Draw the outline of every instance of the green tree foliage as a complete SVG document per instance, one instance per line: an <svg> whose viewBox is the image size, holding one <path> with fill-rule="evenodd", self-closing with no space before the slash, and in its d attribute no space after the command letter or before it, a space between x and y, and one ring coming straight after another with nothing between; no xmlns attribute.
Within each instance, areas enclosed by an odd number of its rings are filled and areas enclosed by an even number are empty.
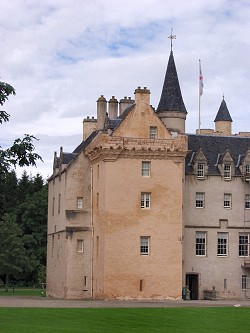
<svg viewBox="0 0 250 333"><path fill-rule="evenodd" d="M33 135L25 134L23 138L19 138L15 139L13 145L7 149L3 149L0 145L0 177L8 172L12 168L17 166L35 166L38 160L42 160L41 156L34 152L35 148L33 142L35 140L37 140ZM15 89L9 84L4 82L0 82L0 106L3 106L8 99L9 95L15 95ZM0 124L2 124L9 121L10 115L5 111L0 111Z"/></svg>
<svg viewBox="0 0 250 333"><path fill-rule="evenodd" d="M5 275L5 285L6 291L8 291L10 276L17 277L24 272L31 270L35 263L35 258L29 257L28 252L25 248L21 229L16 222L15 216L11 214L5 214L0 221L0 274Z"/></svg>

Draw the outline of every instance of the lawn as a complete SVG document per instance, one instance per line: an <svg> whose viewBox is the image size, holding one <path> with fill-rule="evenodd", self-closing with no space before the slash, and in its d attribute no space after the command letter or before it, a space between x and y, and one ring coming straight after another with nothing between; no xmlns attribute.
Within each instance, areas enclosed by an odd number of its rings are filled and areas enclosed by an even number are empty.
<svg viewBox="0 0 250 333"><path fill-rule="evenodd" d="M24 333L76 333L80 332L89 333L95 332L110 333L114 332L119 333L131 333L135 332L152 333L157 332L204 333L208 332L233 333L249 332L249 328L250 308L239 308L229 307L225 308L217 307L211 308L113 308L71 309L55 308L0 308L0 333L7 333L13 332Z"/></svg>
<svg viewBox="0 0 250 333"><path fill-rule="evenodd" d="M33 288L9 288L8 292L4 291L6 290L2 288L0 288L0 297L3 296L40 296L45 296L45 292L43 289Z"/></svg>

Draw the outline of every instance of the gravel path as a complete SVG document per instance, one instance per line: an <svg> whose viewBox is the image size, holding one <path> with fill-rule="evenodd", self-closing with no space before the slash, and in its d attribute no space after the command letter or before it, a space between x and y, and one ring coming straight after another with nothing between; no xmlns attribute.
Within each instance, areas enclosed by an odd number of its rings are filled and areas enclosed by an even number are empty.
<svg viewBox="0 0 250 333"><path fill-rule="evenodd" d="M160 307L220 307L224 306L229 307L238 307L242 306L246 307L250 307L250 300L221 300L209 301L205 300L191 301L184 301L182 300L178 301L156 300L65 300L46 298L14 296L0 296L0 307L29 307L52 308L136 308L151 307L155 308Z"/></svg>

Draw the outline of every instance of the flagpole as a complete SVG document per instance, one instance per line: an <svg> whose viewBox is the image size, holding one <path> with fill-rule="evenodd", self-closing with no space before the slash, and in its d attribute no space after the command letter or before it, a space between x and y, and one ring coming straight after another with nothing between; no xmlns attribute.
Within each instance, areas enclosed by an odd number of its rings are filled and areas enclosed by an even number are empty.
<svg viewBox="0 0 250 333"><path fill-rule="evenodd" d="M203 78L201 68L201 60L199 60L199 108L198 106L199 112L198 110L199 114L199 117L198 115L199 120L197 121L199 121L198 128L198 134L200 134L201 117L200 112L201 100L201 96L203 93Z"/></svg>

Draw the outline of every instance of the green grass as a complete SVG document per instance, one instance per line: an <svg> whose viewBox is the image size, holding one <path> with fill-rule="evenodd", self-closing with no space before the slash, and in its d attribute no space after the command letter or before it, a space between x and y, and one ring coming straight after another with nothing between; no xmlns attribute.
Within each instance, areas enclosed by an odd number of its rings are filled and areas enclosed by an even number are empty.
<svg viewBox="0 0 250 333"><path fill-rule="evenodd" d="M3 296L23 296L39 296L41 297L45 295L41 293L44 292L42 289L32 288L14 288L14 292L12 288L9 288L8 292L5 291L5 289L0 289L0 297Z"/></svg>
<svg viewBox="0 0 250 333"><path fill-rule="evenodd" d="M235 333L248 332L249 328L250 308L240 308L228 307L226 308L214 307L212 308L107 308L78 309L38 308L0 308L0 332L3 333L48 333L79 333L77 332L92 333L98 332L107 333L131 333L135 332L152 333L156 332L191 333L207 333L205 332Z"/></svg>

